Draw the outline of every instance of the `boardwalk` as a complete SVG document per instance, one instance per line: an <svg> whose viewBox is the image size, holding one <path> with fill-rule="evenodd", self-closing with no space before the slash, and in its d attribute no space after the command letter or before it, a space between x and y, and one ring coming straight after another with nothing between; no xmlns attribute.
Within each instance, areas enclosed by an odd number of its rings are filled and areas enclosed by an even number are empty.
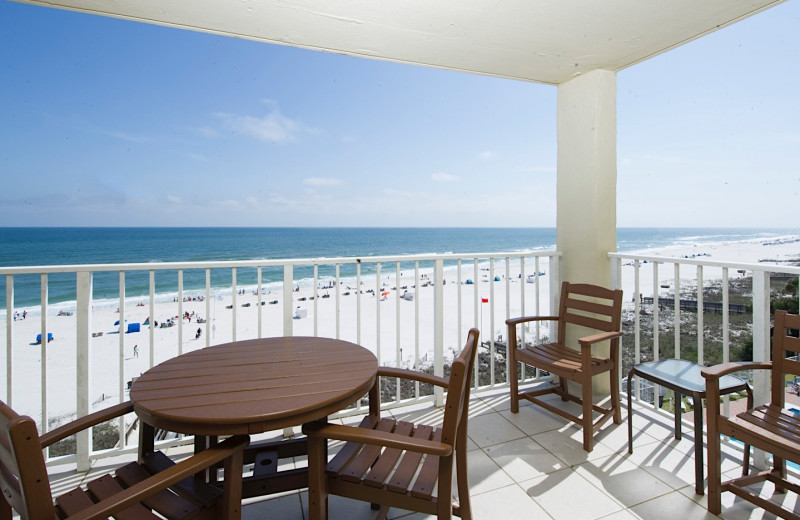
<svg viewBox="0 0 800 520"><path fill-rule="evenodd" d="M723 309L722 302L703 301L703 311L721 313ZM684 310L697 312L698 300L680 299L680 310ZM729 312L737 314L744 314L746 311L746 304L729 303ZM659 307L674 308L674 299L667 297L659 297L658 301ZM642 303L652 305L653 301L653 297L642 297Z"/></svg>

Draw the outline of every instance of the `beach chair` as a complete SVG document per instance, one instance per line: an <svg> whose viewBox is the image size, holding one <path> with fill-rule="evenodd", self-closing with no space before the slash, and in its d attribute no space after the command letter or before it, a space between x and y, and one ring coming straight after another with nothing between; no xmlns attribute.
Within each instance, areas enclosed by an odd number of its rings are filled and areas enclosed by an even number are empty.
<svg viewBox="0 0 800 520"><path fill-rule="evenodd" d="M509 382L511 395L510 408L512 413L519 413L519 398L525 399L575 423L583 429L583 449L590 453L593 448L593 434L611 417L616 425L621 423L619 391L619 345L621 318L622 292L594 285L563 282L558 316L530 316L506 320L508 331L508 350L510 362ZM555 341L537 345L518 345L517 326L536 321L557 321L557 335ZM558 385L549 384L519 391L518 363L532 366L559 377ZM606 372L610 375L610 406L601 406L593 403L592 377ZM563 401L574 401L582 406L582 413L579 417L538 397L551 393L559 395ZM577 349L569 347L566 343L567 324L584 335L577 340ZM608 357L593 354L592 346L608 341L610 350ZM581 396L569 393L568 380L581 384ZM594 411L601 415L595 420L593 415ZM591 335L585 335L585 331L591 331Z"/></svg>
<svg viewBox="0 0 800 520"><path fill-rule="evenodd" d="M105 519L112 515L118 519L155 519L164 517L172 519L239 519L241 514L241 488L242 454L249 441L247 436L231 437L220 444L175 464L161 452L143 454L141 464L134 462L117 468L114 476L106 474L53 499L42 449L78 432L133 411L132 403L128 402L91 414L39 436L35 422L29 416L20 416L0 400L0 479L4 500L0 498L0 519L12 519L12 510L26 520L46 520L75 518L90 519ZM223 463L225 478L222 490L195 477L199 472ZM156 510L162 517L151 513Z"/></svg>
<svg viewBox="0 0 800 520"><path fill-rule="evenodd" d="M783 493L786 489L800 495L800 488L795 481L789 482L786 475L786 460L800 464L800 416L784 408L786 375L800 376L800 363L796 358L800 350L800 339L795 335L800 326L800 315L789 314L784 311L776 311L774 320L772 362L762 362L726 363L703 369L701 373L706 379L707 403L720 403L719 378L727 374L744 370L769 370L771 374L770 402L730 417L722 415L719 405L709 405L707 409L708 419L707 433L708 459L708 510L717 516L721 511L721 493L727 490L777 516L789 519L800 519L796 511L783 509L780 501L772 500L756 484L768 481L774 484L775 493ZM772 469L749 474L745 471L742 476L722 482L720 434L730 437L771 454L773 459ZM749 449L745 448L745 468L747 468ZM795 500L785 500L789 508L795 505Z"/></svg>
<svg viewBox="0 0 800 520"><path fill-rule="evenodd" d="M308 436L309 486L309 519L316 520L327 518L328 495L332 494L369 502L382 508L379 518L384 518L390 506L436 516L439 520L451 518L453 514L465 519L471 518L467 469L467 424L470 387L478 342L478 329L470 329L464 349L452 364L449 379L403 369L384 367L378 369L379 377L369 394L370 412L358 427L329 424L325 420L305 424L302 431ZM442 427L434 427L380 416L380 376L406 378L447 388L447 394ZM328 439L347 442L331 460L327 463L327 443ZM452 496L453 464L455 460L459 504L453 504Z"/></svg>

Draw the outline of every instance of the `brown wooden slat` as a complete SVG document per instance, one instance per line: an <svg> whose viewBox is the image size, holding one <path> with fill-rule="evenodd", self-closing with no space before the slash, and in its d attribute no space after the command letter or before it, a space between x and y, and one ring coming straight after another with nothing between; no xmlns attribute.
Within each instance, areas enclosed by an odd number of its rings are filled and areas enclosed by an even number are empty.
<svg viewBox="0 0 800 520"><path fill-rule="evenodd" d="M198 478L190 477L179 482L171 487L171 489L188 499L206 508L212 506L219 498L223 492L217 487L204 482ZM147 454L143 461L144 467L153 474L161 472L174 465L174 462L162 452L158 451Z"/></svg>
<svg viewBox="0 0 800 520"><path fill-rule="evenodd" d="M72 515L94 504L94 502L86 491L81 488L76 488L56 498L55 502L58 508L67 516Z"/></svg>
<svg viewBox="0 0 800 520"><path fill-rule="evenodd" d="M175 520L189 517L194 514L199 509L197 505L174 493L168 490L164 490L147 498L143 503L148 507L155 510L160 514L171 520ZM135 463L131 463L127 465L117 469L115 473L117 478L125 488L129 487L150 477L151 475L147 470Z"/></svg>
<svg viewBox="0 0 800 520"><path fill-rule="evenodd" d="M380 456L382 448L381 446L364 444L361 448L356 456L351 459L346 469L341 473L340 478L351 482L359 482ZM395 426L395 419L388 418L382 418L374 429L375 431L392 432Z"/></svg>
<svg viewBox="0 0 800 520"><path fill-rule="evenodd" d="M326 473L331 476L336 476L340 474L347 465L350 460L360 449L362 445L355 443L346 443L337 453L326 466ZM372 429L377 424L378 419L366 415L358 426L361 428Z"/></svg>
<svg viewBox="0 0 800 520"><path fill-rule="evenodd" d="M567 299L566 307L572 309L603 316L610 320L613 313L613 304L598 302L577 298L572 295Z"/></svg>
<svg viewBox="0 0 800 520"><path fill-rule="evenodd" d="M406 451L403 455L394 473L387 484L386 489L399 493L407 493L411 480L418 469L422 454L413 452ZM430 425L418 425L415 429L412 436L414 438L430 439L433 429Z"/></svg>
<svg viewBox="0 0 800 520"><path fill-rule="evenodd" d="M411 490L412 496L429 500L433 494L439 474L439 461L440 457L428 455L423 463L418 475ZM442 500L450 501L450 490L440 490L439 494ZM438 427L433 434L433 440L441 441L442 430Z"/></svg>
<svg viewBox="0 0 800 520"><path fill-rule="evenodd" d="M784 366L783 372L786 373L796 374L800 374L800 361L795 360L786 358L782 362ZM800 353L800 351L796 351L788 350L791 352L796 352Z"/></svg>
<svg viewBox="0 0 800 520"><path fill-rule="evenodd" d="M403 451L399 449L391 448L384 450L379 459L372 468L364 480L364 484L371 487L379 488L383 486L400 457ZM413 423L405 421L398 421L394 431L395 434L410 436L414 427Z"/></svg>
<svg viewBox="0 0 800 520"><path fill-rule="evenodd" d="M107 474L88 483L88 490L95 498L98 502L111 497L124 489L114 478ZM154 520L158 518L141 504L136 504L113 515L116 520Z"/></svg>
<svg viewBox="0 0 800 520"><path fill-rule="evenodd" d="M591 317L575 314L568 311L563 319L565 323L573 324L605 332L609 332L614 330L611 322L606 321Z"/></svg>

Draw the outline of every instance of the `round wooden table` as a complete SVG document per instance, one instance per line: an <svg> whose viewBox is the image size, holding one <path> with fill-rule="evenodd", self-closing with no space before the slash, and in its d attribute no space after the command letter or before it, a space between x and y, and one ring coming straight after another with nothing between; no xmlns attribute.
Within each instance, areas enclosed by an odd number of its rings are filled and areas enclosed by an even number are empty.
<svg viewBox="0 0 800 520"><path fill-rule="evenodd" d="M377 378L377 359L371 352L356 344L336 339L313 337L275 337L222 344L191 352L166 361L148 370L132 384L130 395L135 411L143 422L150 426L178 433L209 436L259 433L283 428L322 418L345 408L366 394Z"/></svg>

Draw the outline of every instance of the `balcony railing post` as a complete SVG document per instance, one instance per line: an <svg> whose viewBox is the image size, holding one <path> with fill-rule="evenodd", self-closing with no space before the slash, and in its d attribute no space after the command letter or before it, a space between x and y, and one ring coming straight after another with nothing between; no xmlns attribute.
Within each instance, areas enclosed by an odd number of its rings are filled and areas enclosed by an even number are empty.
<svg viewBox="0 0 800 520"><path fill-rule="evenodd" d="M12 315L14 311L14 277L10 274L6 276L6 394L5 399L8 405L13 407L13 392L12 365L13 358L12 354L13 336Z"/></svg>
<svg viewBox="0 0 800 520"><path fill-rule="evenodd" d="M87 271L79 271L76 276L77 280L76 285L76 374L76 410L78 418L90 414L89 404L90 402L89 395L90 381L91 375L89 338L91 337L92 315L92 273ZM90 467L89 459L90 445L89 430L84 430L76 434L76 456L77 470L81 472L88 471ZM122 315L119 320L122 322ZM43 337L43 342L47 341Z"/></svg>
<svg viewBox="0 0 800 520"><path fill-rule="evenodd" d="M438 376L443 376L444 327L443 320L444 313L443 270L443 259L437 258L434 262L434 339L434 374ZM435 398L436 406L443 406L443 392L441 387L435 386ZM416 295L418 297L420 293L418 289Z"/></svg>
<svg viewBox="0 0 800 520"><path fill-rule="evenodd" d="M284 267L283 294L283 330L284 336L293 336L293 264L286 264Z"/></svg>
<svg viewBox="0 0 800 520"><path fill-rule="evenodd" d="M47 412L47 355L48 345L47 316L48 294L48 274L41 274L40 298L41 307L41 339L40 343L41 375L40 383L41 391L41 420L40 427L44 433L49 430L47 422L48 417Z"/></svg>
<svg viewBox="0 0 800 520"><path fill-rule="evenodd" d="M753 361L770 361L770 300L769 273L765 271L753 271ZM769 400L770 384L766 370L755 370L753 376L754 405L758 406L765 403ZM755 450L753 457L753 463L756 468L764 469L768 467L766 454L760 450Z"/></svg>
<svg viewBox="0 0 800 520"><path fill-rule="evenodd" d="M559 302L561 289L560 286L559 259L555 256L549 256L549 271L550 269L549 286L550 307L548 311L551 314L556 313L559 306ZM551 321L549 324L549 338L558 340L562 338L557 338L555 323ZM536 312L541 312L538 308ZM537 267L537 274L538 272L538 265Z"/></svg>

